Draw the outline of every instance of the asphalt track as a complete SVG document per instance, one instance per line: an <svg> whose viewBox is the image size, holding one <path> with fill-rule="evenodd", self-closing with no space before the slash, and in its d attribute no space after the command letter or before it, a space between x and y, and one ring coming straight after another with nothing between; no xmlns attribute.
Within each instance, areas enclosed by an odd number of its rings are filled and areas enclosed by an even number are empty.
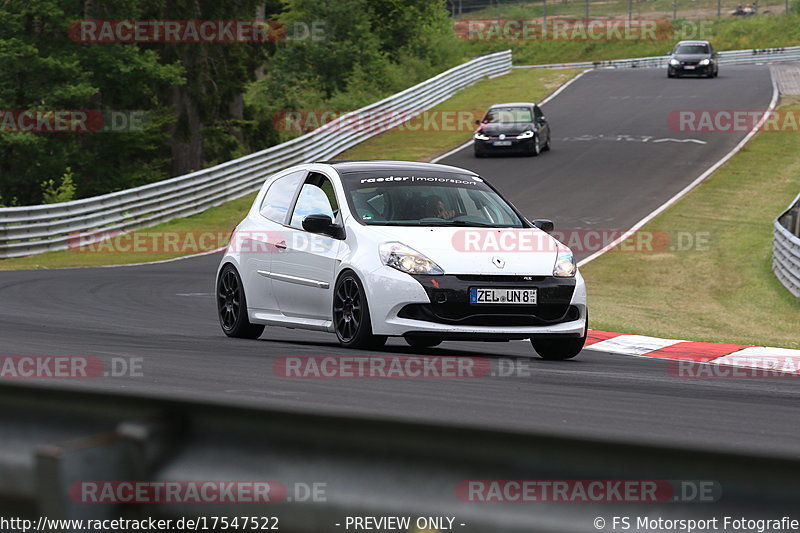
<svg viewBox="0 0 800 533"><path fill-rule="evenodd" d="M515 375L466 379L288 379L276 377L272 366L277 357L289 355L364 355L369 353L340 349L331 335L269 327L259 341L229 340L219 330L212 291L218 254L163 264L115 268L0 272L0 355L80 355L141 358L143 376L31 382L34 386L113 390L250 405L453 424L569 434L765 454L796 456L800 427L793 423L800 394L793 379L681 379L670 376L663 361L584 351L576 360L552 363L530 358L532 351L528 343L448 343L423 353L434 355L469 355L489 358L495 369L509 360L523 369ZM477 170L494 182L531 216L551 217L562 227L623 228L639 220L730 150L745 134L681 134L668 130L665 117L673 109L759 109L767 107L772 91L768 70L763 67L729 67L715 80L668 80L661 70L592 71L544 107L554 127L554 150L541 157L475 160L464 151L445 161ZM708 144L607 140L620 135L660 138L696 138ZM399 340L391 340L384 354L418 354ZM588 135L594 140L567 140Z"/></svg>
<svg viewBox="0 0 800 533"><path fill-rule="evenodd" d="M661 69L591 70L542 107L552 129L553 150L535 158L525 156L475 159L471 145L439 162L472 170L488 178L530 218L552 218L558 229L593 230L626 230L686 186L725 155L744 137L745 133L693 132L675 131L668 121L671 113L688 110L759 110L767 107L773 94L767 67L725 67L716 79L689 78L668 79Z"/></svg>

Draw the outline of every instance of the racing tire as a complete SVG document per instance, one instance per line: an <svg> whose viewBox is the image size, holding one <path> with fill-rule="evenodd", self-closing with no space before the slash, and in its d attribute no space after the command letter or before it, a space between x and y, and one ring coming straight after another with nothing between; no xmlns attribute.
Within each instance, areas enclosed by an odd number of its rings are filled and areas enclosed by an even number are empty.
<svg viewBox="0 0 800 533"><path fill-rule="evenodd" d="M416 348L431 348L440 345L444 340L434 337L418 337L410 336L408 337L404 337L404 339L409 346Z"/></svg>
<svg viewBox="0 0 800 533"><path fill-rule="evenodd" d="M543 152L547 152L551 150L551 138L549 134L547 140L545 144L542 148L541 151Z"/></svg>
<svg viewBox="0 0 800 533"><path fill-rule="evenodd" d="M537 354L543 359L556 361L570 359L576 357L583 349L586 339L588 331L588 310L584 335L580 338L531 338L530 340L533 347Z"/></svg>
<svg viewBox="0 0 800 533"><path fill-rule="evenodd" d="M533 139L533 147L529 153L530 156L534 157L539 156L542 150L539 142L539 138L536 134Z"/></svg>
<svg viewBox="0 0 800 533"><path fill-rule="evenodd" d="M243 284L235 266L228 264L222 268L217 282L216 295L219 321L224 333L229 337L251 339L258 339L263 332L266 326L257 324L250 324L248 316L246 298Z"/></svg>
<svg viewBox="0 0 800 533"><path fill-rule="evenodd" d="M386 343L387 335L373 335L366 293L360 280L352 271L347 271L340 276L335 284L333 298L333 319L335 332L340 343L344 347L360 349L372 349L379 348Z"/></svg>

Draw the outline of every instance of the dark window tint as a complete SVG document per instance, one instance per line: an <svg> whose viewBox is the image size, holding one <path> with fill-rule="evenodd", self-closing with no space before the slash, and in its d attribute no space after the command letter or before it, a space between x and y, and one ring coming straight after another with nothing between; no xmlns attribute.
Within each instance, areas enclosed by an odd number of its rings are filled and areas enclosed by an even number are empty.
<svg viewBox="0 0 800 533"><path fill-rule="evenodd" d="M692 45L681 45L677 47L676 52L678 54L705 54L709 53L709 46L704 44L694 44Z"/></svg>
<svg viewBox="0 0 800 533"><path fill-rule="evenodd" d="M532 122L532 115L530 107L521 107L517 108L508 107L504 108L494 108L489 110L483 122L494 123L527 123Z"/></svg>

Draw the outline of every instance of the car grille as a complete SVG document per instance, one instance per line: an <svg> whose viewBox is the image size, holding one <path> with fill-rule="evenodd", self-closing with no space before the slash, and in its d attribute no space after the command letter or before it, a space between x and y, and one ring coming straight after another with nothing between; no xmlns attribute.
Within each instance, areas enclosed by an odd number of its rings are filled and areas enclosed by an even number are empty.
<svg viewBox="0 0 800 533"><path fill-rule="evenodd" d="M446 303L442 304L411 304L404 306L398 314L399 317L445 324L464 326L529 326L548 325L577 320L581 316L578 308L574 306L566 306L555 304L549 304L511 309L507 306L482 306L478 308L469 304L457 303Z"/></svg>
<svg viewBox="0 0 800 533"><path fill-rule="evenodd" d="M539 282L544 280L546 276L531 276L509 275L470 275L456 274L455 277L461 281L472 282Z"/></svg>

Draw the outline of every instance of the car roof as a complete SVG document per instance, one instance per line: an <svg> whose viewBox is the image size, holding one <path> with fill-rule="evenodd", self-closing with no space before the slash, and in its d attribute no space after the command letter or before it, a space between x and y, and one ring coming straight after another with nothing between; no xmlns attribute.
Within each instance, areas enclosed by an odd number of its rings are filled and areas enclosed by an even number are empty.
<svg viewBox="0 0 800 533"><path fill-rule="evenodd" d="M509 107L532 107L536 105L535 103L527 102L512 102L510 103L495 104L490 107L490 109Z"/></svg>
<svg viewBox="0 0 800 533"><path fill-rule="evenodd" d="M316 164L324 164L332 167L339 172L361 172L365 171L376 172L439 172L454 173L470 175L477 175L475 172L457 167L431 163L390 160L344 160L340 161L321 161Z"/></svg>
<svg viewBox="0 0 800 533"><path fill-rule="evenodd" d="M709 45L710 43L709 41L699 40L685 40L687 41L682 41L678 42L676 46L687 44L691 45L692 44L705 45Z"/></svg>

